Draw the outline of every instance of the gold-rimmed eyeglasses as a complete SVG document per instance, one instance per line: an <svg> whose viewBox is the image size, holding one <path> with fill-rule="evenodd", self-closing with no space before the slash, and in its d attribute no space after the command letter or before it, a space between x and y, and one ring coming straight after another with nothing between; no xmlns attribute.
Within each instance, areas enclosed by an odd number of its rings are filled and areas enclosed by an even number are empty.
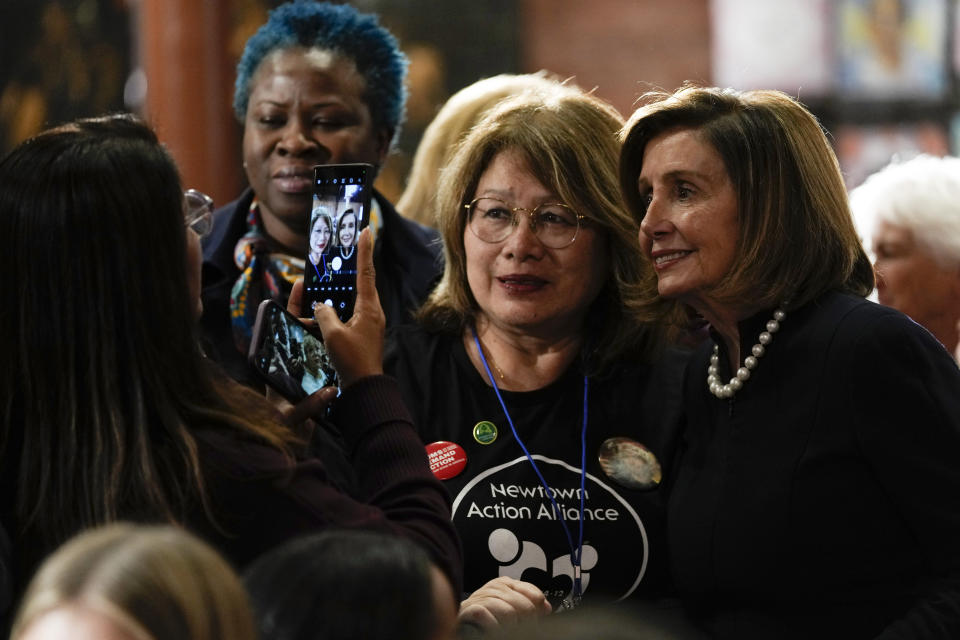
<svg viewBox="0 0 960 640"><path fill-rule="evenodd" d="M183 210L186 226L194 231L198 236L203 237L209 234L213 227L213 220L214 202L209 196L195 189L189 189L183 193Z"/></svg>
<svg viewBox="0 0 960 640"><path fill-rule="evenodd" d="M544 203L533 209L514 207L496 198L482 197L475 199L464 207L468 212L468 225L472 233L482 241L490 243L500 242L508 238L520 224L520 216L524 215L528 218L531 229L542 244L547 247L557 249L568 246L574 242L585 216L576 213L567 205L560 203Z"/></svg>

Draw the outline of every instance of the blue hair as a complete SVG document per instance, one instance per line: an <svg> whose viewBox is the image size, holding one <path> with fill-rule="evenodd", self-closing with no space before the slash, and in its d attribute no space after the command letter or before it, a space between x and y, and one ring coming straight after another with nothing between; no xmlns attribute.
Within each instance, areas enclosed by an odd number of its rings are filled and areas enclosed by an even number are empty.
<svg viewBox="0 0 960 640"><path fill-rule="evenodd" d="M243 123L249 102L251 78L265 57L276 50L295 47L316 48L328 51L353 61L366 86L364 98L376 129L384 129L393 134L392 144L397 140L404 117L407 91L404 83L408 62L395 37L380 25L375 15L363 14L348 5L338 5L310 0L294 0L271 11L268 19L248 41L238 64L233 106L236 117Z"/></svg>

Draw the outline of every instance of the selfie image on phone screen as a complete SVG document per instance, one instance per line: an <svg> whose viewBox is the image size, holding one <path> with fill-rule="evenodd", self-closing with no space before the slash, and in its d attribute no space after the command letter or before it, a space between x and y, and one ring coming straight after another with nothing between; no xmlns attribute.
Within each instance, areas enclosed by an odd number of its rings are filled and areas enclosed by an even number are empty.
<svg viewBox="0 0 960 640"><path fill-rule="evenodd" d="M290 401L295 402L324 387L337 384L337 376L322 341L312 334L300 321L273 301L264 301L259 310L249 357L250 363L267 383Z"/></svg>
<svg viewBox="0 0 960 640"><path fill-rule="evenodd" d="M308 250L305 269L302 309L312 311L314 304L326 304L334 308L341 320L346 321L352 315L356 292L357 258L357 244L361 230L369 224L370 195L373 166L366 164L324 165L315 167L314 193L310 220Z"/></svg>

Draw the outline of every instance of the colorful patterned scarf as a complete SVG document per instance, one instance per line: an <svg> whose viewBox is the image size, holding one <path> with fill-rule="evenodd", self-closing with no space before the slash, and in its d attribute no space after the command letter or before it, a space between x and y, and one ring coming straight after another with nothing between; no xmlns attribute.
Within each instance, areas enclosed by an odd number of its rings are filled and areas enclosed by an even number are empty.
<svg viewBox="0 0 960 640"><path fill-rule="evenodd" d="M231 291L230 307L234 341L241 353L247 354L259 304L264 300L272 299L285 307L294 281L303 275L305 260L285 254L269 251L269 242L263 230L257 198L253 198L247 218L247 231L234 248L234 259L241 273Z"/></svg>

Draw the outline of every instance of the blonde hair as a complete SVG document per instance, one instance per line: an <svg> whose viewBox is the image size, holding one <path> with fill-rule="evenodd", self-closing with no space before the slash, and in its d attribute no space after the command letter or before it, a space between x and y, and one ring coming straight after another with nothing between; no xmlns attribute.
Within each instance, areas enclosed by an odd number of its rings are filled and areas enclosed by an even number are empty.
<svg viewBox="0 0 960 640"><path fill-rule="evenodd" d="M604 370L620 357L647 356L659 344L661 335L653 327L638 321L635 312L645 281L655 281L653 270L640 259L638 225L626 209L618 187L617 168L619 145L617 134L624 120L611 105L570 85L556 85L550 93L525 94L499 104L468 134L443 172L438 193L439 230L444 243L445 267L442 279L417 316L428 330L459 333L476 320L479 308L467 282L463 237L468 215L463 207L472 200L480 177L496 155L507 150L519 153L530 173L586 219L586 225L608 239L610 278L604 283L587 316L584 346L591 351L585 359L593 374Z"/></svg>
<svg viewBox="0 0 960 640"><path fill-rule="evenodd" d="M640 223L646 208L637 185L646 144L659 134L675 129L692 129L719 153L737 195L739 228L736 260L713 294L719 299L735 304L746 302L764 309L788 302L796 308L832 289L863 296L870 295L874 282L873 271L855 230L838 161L819 122L806 108L783 92L764 90L739 92L735 90L687 85L673 93L657 92L646 94L641 105L623 128L620 182L626 202ZM688 319L689 311L677 301L659 298L655 280L646 293L645 317L650 320L667 318L680 325Z"/></svg>
<svg viewBox="0 0 960 640"><path fill-rule="evenodd" d="M12 628L11 640L21 639L30 625L49 612L65 606L78 605L94 610L135 637L150 640L256 640L256 627L244 587L233 569L209 546L184 530L169 525L157 526L114 524L86 531L70 540L46 560L30 583Z"/></svg>
<svg viewBox="0 0 960 640"><path fill-rule="evenodd" d="M553 91L561 82L542 69L537 73L516 75L502 74L477 81L452 95L438 112L426 129L417 148L405 189L395 206L403 215L424 225L437 227L437 194L438 178L441 171L449 162L460 142L488 111L503 100L519 94Z"/></svg>

